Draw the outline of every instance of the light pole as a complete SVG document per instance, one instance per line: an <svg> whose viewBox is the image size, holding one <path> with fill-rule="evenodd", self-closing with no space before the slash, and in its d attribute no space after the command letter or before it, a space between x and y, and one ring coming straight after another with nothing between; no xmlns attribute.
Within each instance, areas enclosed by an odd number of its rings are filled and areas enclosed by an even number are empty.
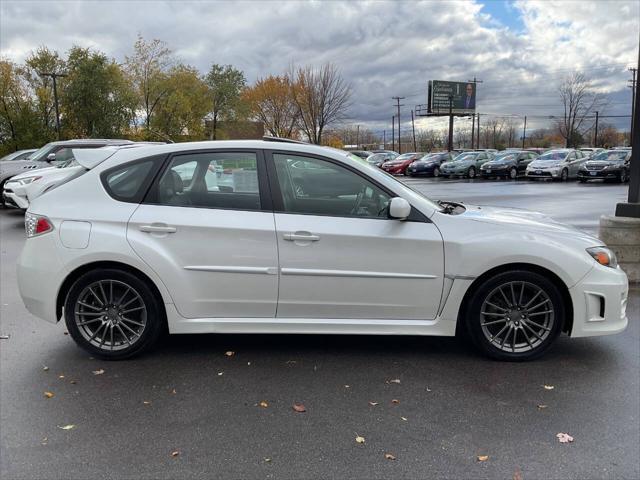
<svg viewBox="0 0 640 480"><path fill-rule="evenodd" d="M59 105L57 89L57 78L62 77L66 77L67 74L58 73L54 72L42 72L38 74L43 77L47 77L47 76L52 78L53 86L54 100L56 120L56 127L57 139L60 140L60 126Z"/></svg>

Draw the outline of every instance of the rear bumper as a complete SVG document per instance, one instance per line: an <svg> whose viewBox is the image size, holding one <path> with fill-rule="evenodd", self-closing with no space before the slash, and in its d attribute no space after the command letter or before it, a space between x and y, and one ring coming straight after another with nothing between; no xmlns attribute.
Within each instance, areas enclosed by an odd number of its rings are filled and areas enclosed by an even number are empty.
<svg viewBox="0 0 640 480"><path fill-rule="evenodd" d="M569 290L573 305L574 313L574 320L572 329L570 333L570 337L582 337L615 334L624 330L628 323L626 312L626 307L628 295L628 282L626 274L620 268L614 269L597 265L577 284Z"/></svg>

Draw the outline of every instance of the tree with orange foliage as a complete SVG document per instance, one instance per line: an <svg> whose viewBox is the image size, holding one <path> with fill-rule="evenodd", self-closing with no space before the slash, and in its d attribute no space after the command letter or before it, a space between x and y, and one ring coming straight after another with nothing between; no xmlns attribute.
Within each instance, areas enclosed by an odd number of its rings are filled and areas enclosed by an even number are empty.
<svg viewBox="0 0 640 480"><path fill-rule="evenodd" d="M246 88L243 95L243 99L249 107L252 116L257 120L263 122L266 130L269 134L276 137L291 138L296 134L299 117L296 105L292 98L290 82L286 76L270 76L257 80L254 86Z"/></svg>

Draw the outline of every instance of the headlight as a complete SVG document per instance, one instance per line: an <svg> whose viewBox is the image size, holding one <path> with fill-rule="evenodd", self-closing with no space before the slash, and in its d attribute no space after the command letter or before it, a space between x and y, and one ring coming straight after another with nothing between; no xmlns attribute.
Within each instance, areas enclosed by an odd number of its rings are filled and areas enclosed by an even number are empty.
<svg viewBox="0 0 640 480"><path fill-rule="evenodd" d="M42 178L41 176L33 176L31 177L27 177L15 180L12 180L22 185L26 185L38 180Z"/></svg>
<svg viewBox="0 0 640 480"><path fill-rule="evenodd" d="M593 257L595 261L604 266L613 268L617 268L618 265L617 260L615 253L608 248L603 246L595 247L587 248L586 251Z"/></svg>

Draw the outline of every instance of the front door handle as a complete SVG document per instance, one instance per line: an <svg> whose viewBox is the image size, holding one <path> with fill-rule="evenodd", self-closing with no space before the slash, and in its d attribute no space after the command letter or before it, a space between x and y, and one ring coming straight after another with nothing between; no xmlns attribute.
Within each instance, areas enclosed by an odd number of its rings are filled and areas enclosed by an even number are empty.
<svg viewBox="0 0 640 480"><path fill-rule="evenodd" d="M296 232L294 233L285 233L283 236L284 240L291 241L320 241L320 236L316 235L306 232Z"/></svg>
<svg viewBox="0 0 640 480"><path fill-rule="evenodd" d="M162 224L154 224L150 225L143 225L139 227L140 232L157 233L174 233L178 230L174 227L169 226Z"/></svg>

